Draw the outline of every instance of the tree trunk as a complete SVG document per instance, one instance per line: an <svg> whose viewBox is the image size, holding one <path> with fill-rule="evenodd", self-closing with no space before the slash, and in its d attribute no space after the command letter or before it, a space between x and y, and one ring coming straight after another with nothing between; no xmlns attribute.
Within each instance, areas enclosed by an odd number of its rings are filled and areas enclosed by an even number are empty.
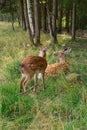
<svg viewBox="0 0 87 130"><path fill-rule="evenodd" d="M30 26L32 34L33 37L34 35L34 24L33 19L32 6L32 0L27 0L27 5L28 15Z"/></svg>
<svg viewBox="0 0 87 130"><path fill-rule="evenodd" d="M52 28L52 14L51 10L52 10L51 2L52 1L48 0L47 6L47 10L48 20L48 26L50 34L52 44L54 41L54 36Z"/></svg>
<svg viewBox="0 0 87 130"><path fill-rule="evenodd" d="M56 43L57 41L57 33L56 28L57 30L56 26L56 22L57 14L57 0L53 0L53 5L52 18L52 28L54 37L54 41L52 42Z"/></svg>
<svg viewBox="0 0 87 130"><path fill-rule="evenodd" d="M62 31L62 22L63 12L63 8L61 4L60 3L59 9L59 13L60 11L59 16L59 26L58 30L60 34Z"/></svg>
<svg viewBox="0 0 87 130"><path fill-rule="evenodd" d="M43 3L41 5L41 15L42 15L41 19L42 17L41 22L42 26L40 27L42 27L42 31L45 32L47 32L47 14L46 5L47 4Z"/></svg>
<svg viewBox="0 0 87 130"><path fill-rule="evenodd" d="M39 0L34 0L34 12L35 26L35 44L37 47L40 43L40 27L39 14Z"/></svg>
<svg viewBox="0 0 87 130"><path fill-rule="evenodd" d="M24 13L24 7L23 0L18 1L21 2L19 4L20 8L19 6L21 16L20 17L20 23L23 29L26 30L26 23Z"/></svg>
<svg viewBox="0 0 87 130"><path fill-rule="evenodd" d="M72 39L75 40L76 27L76 3L73 2L73 6L72 19Z"/></svg>
<svg viewBox="0 0 87 130"><path fill-rule="evenodd" d="M14 31L14 12L12 6L12 1L10 1L10 7L11 13L10 11L11 17L12 28Z"/></svg>
<svg viewBox="0 0 87 130"><path fill-rule="evenodd" d="M24 12L26 24L27 32L30 40L33 45L34 43L34 39L33 41L32 33L30 27L28 16L27 8L27 4L26 0L23 0L24 8Z"/></svg>
<svg viewBox="0 0 87 130"><path fill-rule="evenodd" d="M12 28L14 31L14 12L11 12L12 22Z"/></svg>
<svg viewBox="0 0 87 130"><path fill-rule="evenodd" d="M21 9L21 5L20 0L18 2L18 3L17 16L19 26L21 26L21 14L22 16Z"/></svg>
<svg viewBox="0 0 87 130"><path fill-rule="evenodd" d="M66 9L66 28L65 26L67 33L69 33L69 18L70 10L68 9Z"/></svg>

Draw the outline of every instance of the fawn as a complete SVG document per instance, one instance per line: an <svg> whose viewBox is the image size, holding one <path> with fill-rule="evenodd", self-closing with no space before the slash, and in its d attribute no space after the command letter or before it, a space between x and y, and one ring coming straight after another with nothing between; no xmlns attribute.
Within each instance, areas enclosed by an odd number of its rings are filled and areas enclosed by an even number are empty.
<svg viewBox="0 0 87 130"><path fill-rule="evenodd" d="M20 93L23 88L25 93L27 90L28 85L33 76L34 76L34 89L32 90L36 91L37 81L38 72L39 73L41 73L42 77L43 90L44 92L44 78L45 70L47 66L47 62L45 58L38 56L28 56L28 57L24 59L20 65L20 70L22 74L22 78L20 84Z"/></svg>
<svg viewBox="0 0 87 130"><path fill-rule="evenodd" d="M42 46L41 45L40 50L38 56L42 57L46 59L46 52L50 50L51 48L51 46L46 47ZM42 74L40 72L38 75L38 79L42 79Z"/></svg>
<svg viewBox="0 0 87 130"><path fill-rule="evenodd" d="M59 51L55 53L54 52L54 56L59 58L59 62L58 63L50 64L52 65L47 65L47 67L45 71L45 75L48 76L56 76L62 72L66 72L69 68L70 65L68 61L67 62L66 54L68 54L71 50L71 48L66 48L66 49Z"/></svg>

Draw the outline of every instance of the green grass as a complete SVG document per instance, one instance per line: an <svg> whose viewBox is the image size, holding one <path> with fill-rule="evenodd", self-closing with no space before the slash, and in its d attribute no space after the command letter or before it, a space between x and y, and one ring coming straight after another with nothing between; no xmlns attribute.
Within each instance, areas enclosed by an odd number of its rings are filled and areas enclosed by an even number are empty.
<svg viewBox="0 0 87 130"><path fill-rule="evenodd" d="M0 106L1 110L0 115L1 115L0 124L0 130L55 130L86 130L87 128L87 64L87 40L85 39L77 39L74 41L72 41L70 36L66 35L58 35L58 45L52 45L53 48L47 53L47 60L49 64L53 63L57 61L57 59L53 57L53 52L68 46L72 48L72 50L68 56L67 57L71 65L71 67L70 71L76 73L78 73L81 77L83 82L82 83L74 82L76 83L66 80L66 75L62 74L58 77L52 77L46 78L45 83L45 92L43 92L41 86L38 86L37 91L38 92L34 93L30 90L28 94L28 95L23 94L19 95L19 82L20 84L21 75L19 69L19 64L24 57L30 55L37 55L39 50L40 49L33 46L30 46L30 45L26 48L23 47L23 42L29 42L26 32L24 32L16 23L15 26L15 31L12 31L10 23L1 23L0 21L0 28L1 26L0 33L0 87ZM41 43L47 46L50 44L50 38L48 34L44 35L42 32L41 37ZM29 83L29 87L33 85L33 80L32 78L30 85Z"/></svg>

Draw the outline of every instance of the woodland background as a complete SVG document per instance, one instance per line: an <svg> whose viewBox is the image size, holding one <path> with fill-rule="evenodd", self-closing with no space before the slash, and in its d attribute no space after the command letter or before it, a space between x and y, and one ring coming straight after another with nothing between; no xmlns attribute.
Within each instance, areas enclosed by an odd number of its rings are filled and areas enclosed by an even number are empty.
<svg viewBox="0 0 87 130"><path fill-rule="evenodd" d="M87 0L0 0L0 100L0 130L87 130ZM67 74L61 73L61 75L57 77L49 77L45 79L45 84L46 88L44 93L38 85L37 93L33 93L30 89L29 95L21 94L19 92L19 85L21 77L19 66L20 62L22 61L24 57L31 55L38 55L40 45L48 46L52 46L52 49L47 52L47 60L48 64L53 64L51 63L59 62L57 58L54 58L53 53L59 50L63 49L67 47L71 47L71 51L67 58L70 64L70 70ZM33 78L29 85L29 89L33 84ZM71 74L70 80L67 80L67 76Z"/></svg>
<svg viewBox="0 0 87 130"><path fill-rule="evenodd" d="M44 32L45 34L48 33L50 34L50 38L52 43L56 43L57 41L57 34L59 34L63 32L61 31L66 31L66 33L70 33L72 37L72 39L75 39L76 31L76 30L81 29L87 29L87 7L86 9L87 1L85 0L46 0L0 0L0 12L1 16L0 19L3 21L11 21L12 23L12 27L13 31L15 29L14 24L15 21L18 21L19 26L20 26L24 29L22 30L27 30L28 35L30 40L32 44L37 45L41 44L40 43L40 31Z"/></svg>

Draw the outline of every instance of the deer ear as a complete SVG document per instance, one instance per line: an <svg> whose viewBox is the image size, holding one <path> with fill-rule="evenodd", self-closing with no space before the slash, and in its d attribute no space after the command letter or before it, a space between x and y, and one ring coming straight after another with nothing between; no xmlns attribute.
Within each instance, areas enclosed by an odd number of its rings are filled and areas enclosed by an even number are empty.
<svg viewBox="0 0 87 130"><path fill-rule="evenodd" d="M68 54L71 50L71 48L69 47L67 48L66 48L63 50L64 54Z"/></svg>

